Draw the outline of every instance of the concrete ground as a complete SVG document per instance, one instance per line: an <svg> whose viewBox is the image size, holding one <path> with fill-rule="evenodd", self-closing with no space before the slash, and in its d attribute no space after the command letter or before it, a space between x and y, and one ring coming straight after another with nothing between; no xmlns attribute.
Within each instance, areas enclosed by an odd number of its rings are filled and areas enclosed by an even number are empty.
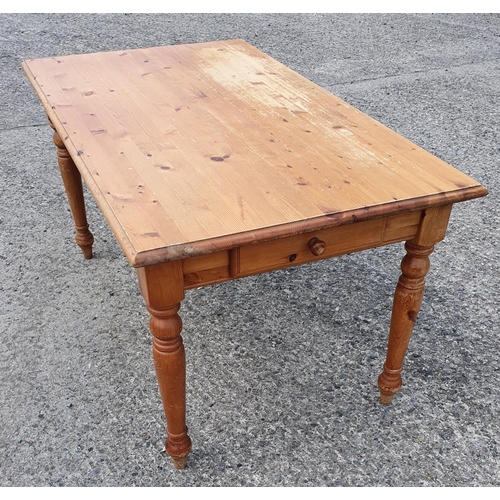
<svg viewBox="0 0 500 500"><path fill-rule="evenodd" d="M500 15L2 15L0 19L0 474L0 486L500 486L500 353L499 296ZM403 388L389 408L379 405L376 380L383 363L392 299L403 251L402 244L189 292L182 308L188 373L187 410L193 448L187 469L177 472L163 452L164 420L153 368L148 320L135 276L92 199L88 198L89 221L95 236L95 259L85 262L73 240L72 221L55 160L55 153L44 112L20 67L22 59L37 57L234 38L244 39L486 185L490 196L454 206L448 235L432 256L425 298L406 359Z"/></svg>

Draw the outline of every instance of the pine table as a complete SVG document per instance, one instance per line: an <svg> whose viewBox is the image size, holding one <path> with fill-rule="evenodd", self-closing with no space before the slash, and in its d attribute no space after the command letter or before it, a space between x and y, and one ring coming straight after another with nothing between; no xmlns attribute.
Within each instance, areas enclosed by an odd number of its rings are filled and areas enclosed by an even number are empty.
<svg viewBox="0 0 500 500"><path fill-rule="evenodd" d="M403 360L422 299L425 277L434 245L444 238L453 204L488 194L480 184L242 40L223 41L27 60L21 64L43 105L52 126L60 170L76 226L76 240L86 258L92 258L93 237L87 223L82 187L84 180L132 267L137 269L139 285L149 313L155 367L167 422L166 448L177 468L184 468L191 445L185 421L185 355L178 312L186 290L403 241L406 249L394 298L386 361L378 381L382 404L389 404L400 387Z"/></svg>

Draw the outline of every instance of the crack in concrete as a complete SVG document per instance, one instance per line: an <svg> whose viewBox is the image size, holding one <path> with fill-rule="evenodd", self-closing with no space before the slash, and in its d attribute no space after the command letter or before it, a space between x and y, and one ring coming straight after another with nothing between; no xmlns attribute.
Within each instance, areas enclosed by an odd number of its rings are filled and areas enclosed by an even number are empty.
<svg viewBox="0 0 500 500"><path fill-rule="evenodd" d="M429 75L429 76L447 73L456 75L456 70L472 68L477 68L478 66L482 66L489 63L498 63L499 59L491 59L477 63L467 63L451 66L444 68L437 68L428 70L424 70L387 75L356 80L352 81L347 81L335 83L332 87L340 85L354 85L382 80L394 80L399 78L403 79L417 75Z"/></svg>
<svg viewBox="0 0 500 500"><path fill-rule="evenodd" d="M20 125L8 128L6 128L0 129L0 133L14 130L22 128L27 128L36 127L49 126L48 121L47 123L43 123L24 125Z"/></svg>

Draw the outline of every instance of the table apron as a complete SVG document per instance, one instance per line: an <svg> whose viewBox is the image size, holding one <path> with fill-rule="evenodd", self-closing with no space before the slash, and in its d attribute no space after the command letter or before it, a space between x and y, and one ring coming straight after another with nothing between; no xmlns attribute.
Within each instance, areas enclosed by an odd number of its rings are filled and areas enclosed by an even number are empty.
<svg viewBox="0 0 500 500"><path fill-rule="evenodd" d="M420 222L425 211L420 210L411 212L319 230L283 238L185 259L183 261L184 288L190 289L290 267L393 243L410 240L417 234ZM314 237L324 243L324 252L314 256L308 244Z"/></svg>

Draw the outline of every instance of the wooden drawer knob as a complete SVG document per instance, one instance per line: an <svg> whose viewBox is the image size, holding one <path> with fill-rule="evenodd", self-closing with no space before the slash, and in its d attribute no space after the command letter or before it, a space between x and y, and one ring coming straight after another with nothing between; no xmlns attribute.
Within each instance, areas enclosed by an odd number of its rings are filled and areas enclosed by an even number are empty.
<svg viewBox="0 0 500 500"><path fill-rule="evenodd" d="M311 251L312 254L316 256L323 254L326 248L326 244L324 241L320 240L317 238L313 238L308 242L308 246Z"/></svg>

